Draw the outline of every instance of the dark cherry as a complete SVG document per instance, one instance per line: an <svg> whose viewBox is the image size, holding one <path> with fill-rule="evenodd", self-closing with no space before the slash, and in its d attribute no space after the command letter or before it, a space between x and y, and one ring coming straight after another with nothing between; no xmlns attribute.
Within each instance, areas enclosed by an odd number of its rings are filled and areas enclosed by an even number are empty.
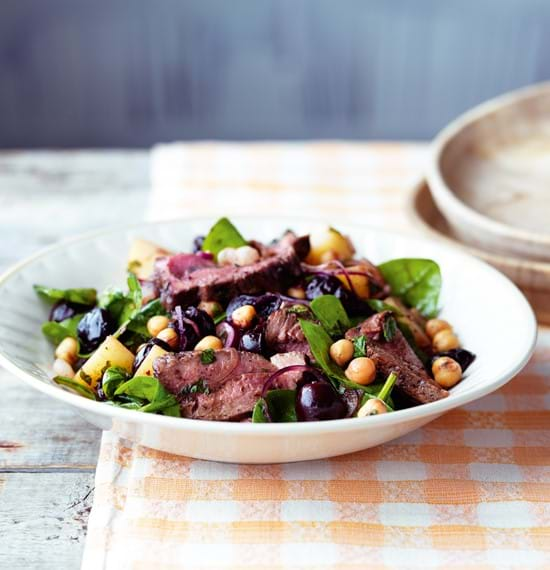
<svg viewBox="0 0 550 570"><path fill-rule="evenodd" d="M239 349L259 354L263 353L266 347L265 344L265 340L264 331L262 327L255 327L255 328L244 333L243 334L240 340Z"/></svg>
<svg viewBox="0 0 550 570"><path fill-rule="evenodd" d="M202 247L205 239L205 236L200 235L196 237L195 237L192 243L192 253L197 253L201 251L202 251Z"/></svg>
<svg viewBox="0 0 550 570"><path fill-rule="evenodd" d="M90 306L82 305L74 303L70 303L65 301L59 301L52 306L49 316L49 321L60 322L73 317L78 314L84 313L90 310L92 308Z"/></svg>
<svg viewBox="0 0 550 570"><path fill-rule="evenodd" d="M211 335L215 335L215 325L213 319L204 311L193 306L188 306L183 312L183 316L188 319L192 320L198 327L200 332L201 337Z"/></svg>
<svg viewBox="0 0 550 570"><path fill-rule="evenodd" d="M255 309L260 318L266 318L273 312L279 308L282 302L280 296L274 293L267 293L259 296L247 295L241 295L232 299L228 305L226 311L227 315L231 315L233 311L245 305L252 305Z"/></svg>
<svg viewBox="0 0 550 570"><path fill-rule="evenodd" d="M432 364L435 359L445 356L449 357L456 361L460 366L464 373L471 364L472 364L476 357L476 355L469 351L462 348L458 348L443 352L437 354L432 357Z"/></svg>
<svg viewBox="0 0 550 570"><path fill-rule="evenodd" d="M156 345L162 348L168 352L172 352L174 350L166 342L158 338L152 338L137 351L134 361L133 366L133 375L139 367L143 362L149 353L152 348Z"/></svg>
<svg viewBox="0 0 550 570"><path fill-rule="evenodd" d="M77 330L78 339L80 343L81 351L85 353L89 353L96 349L107 336L115 330L116 326L108 312L100 307L96 307L84 315L78 325Z"/></svg>
<svg viewBox="0 0 550 570"><path fill-rule="evenodd" d="M330 275L314 275L306 284L305 291L307 300L312 300L322 295L331 294L337 297L341 302L350 316L364 316L366 317L374 313L368 304L360 299L349 290L345 288L343 284L337 277Z"/></svg>
<svg viewBox="0 0 550 570"><path fill-rule="evenodd" d="M296 402L295 404L297 417L299 421L314 421L338 419L346 417L348 410L347 405L333 387L327 382L311 382L298 387L296 394Z"/></svg>

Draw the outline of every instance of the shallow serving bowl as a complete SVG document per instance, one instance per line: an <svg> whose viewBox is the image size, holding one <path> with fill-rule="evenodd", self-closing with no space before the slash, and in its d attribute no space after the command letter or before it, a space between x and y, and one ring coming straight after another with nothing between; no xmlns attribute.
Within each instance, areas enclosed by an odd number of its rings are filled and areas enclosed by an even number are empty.
<svg viewBox="0 0 550 570"><path fill-rule="evenodd" d="M548 221L550 210L550 83L545 83L507 94L480 105L455 120L438 135L434 142L434 150L428 172L428 181L436 203L457 236L466 243L496 253L541 260L550 261L550 225Z"/></svg>
<svg viewBox="0 0 550 570"><path fill-rule="evenodd" d="M538 261L507 255L497 254L465 244L459 240L437 207L434 201L426 181L422 180L414 188L411 194L408 210L412 225L433 239L471 254L487 262L510 278L523 292L535 311L539 324L550 325L550 262Z"/></svg>
<svg viewBox="0 0 550 570"><path fill-rule="evenodd" d="M512 378L525 364L533 350L536 337L536 324L532 310L520 291L504 276L484 263L458 251L423 240L397 234L330 221L350 235L359 252L378 262L398 257L426 257L434 259L441 265L444 282L441 301L443 316L453 324L464 345L478 355L463 381L454 388L447 399L410 409L373 417L295 424L255 424L200 421L146 414L114 407L75 395L53 384L49 376L54 349L41 337L40 325L47 317L47 308L34 294L31 287L34 283L63 287L94 286L101 289L109 285L124 284L126 256L132 238L142 237L177 250L188 250L193 237L206 231L214 220L196 219L152 223L104 231L63 242L39 253L17 265L0 278L0 362L18 377L40 391L72 407L85 418L102 429L111 429L130 440L159 450L198 458L241 463L271 463L315 459L348 453L380 444L410 432L452 409L492 392ZM305 234L321 223L290 218L235 219L244 236L268 241L290 227Z"/></svg>

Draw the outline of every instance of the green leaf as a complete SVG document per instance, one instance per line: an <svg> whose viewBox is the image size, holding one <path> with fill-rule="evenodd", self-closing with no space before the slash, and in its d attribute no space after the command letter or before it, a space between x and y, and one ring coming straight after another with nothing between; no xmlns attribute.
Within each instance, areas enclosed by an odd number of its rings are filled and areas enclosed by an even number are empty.
<svg viewBox="0 0 550 570"><path fill-rule="evenodd" d="M128 293L126 296L127 300L119 318L122 323L133 318L141 308L142 298L142 294L141 287L137 278L134 273L128 273L128 277L127 281L128 285Z"/></svg>
<svg viewBox="0 0 550 570"><path fill-rule="evenodd" d="M333 341L324 328L319 324L303 319L299 319L300 324L310 348L316 363L327 376L330 379L347 388L356 389L368 392L370 387L358 384L349 380L345 375L343 371L330 357L329 350Z"/></svg>
<svg viewBox="0 0 550 570"><path fill-rule="evenodd" d="M200 357L201 363L207 365L212 363L216 361L215 351L212 349L206 349L201 352L201 353Z"/></svg>
<svg viewBox="0 0 550 570"><path fill-rule="evenodd" d="M266 414L265 409L266 403L264 399L260 398L256 403L253 409L252 416L252 423L269 423L269 420Z"/></svg>
<svg viewBox="0 0 550 570"><path fill-rule="evenodd" d="M390 317L386 318L383 324L383 334L385 341L389 342L393 339L397 330L397 325L395 320L392 316L388 316Z"/></svg>
<svg viewBox="0 0 550 570"><path fill-rule="evenodd" d="M265 406L267 406L269 411L269 416L274 423L288 423L297 421L295 406L295 390L271 390L266 394L265 398L260 398L256 404L253 411L252 418L253 423L264 423L269 422L268 416L265 412Z"/></svg>
<svg viewBox="0 0 550 570"><path fill-rule="evenodd" d="M115 321L120 323L120 317L127 304L131 302L127 295L120 289L116 288L107 288L100 296L98 300L98 306L108 311Z"/></svg>
<svg viewBox="0 0 550 570"><path fill-rule="evenodd" d="M58 345L64 339L68 337L77 338L77 327L83 315L76 315L59 323L51 321L44 322L42 325L42 332L47 339L51 341L54 345Z"/></svg>
<svg viewBox="0 0 550 570"><path fill-rule="evenodd" d="M148 413L159 413L168 410L170 415L175 415L175 408L178 404L177 399L164 388L157 378L146 376L137 376L119 385L114 394L115 399L121 397L131 398L140 400L145 403L137 410Z"/></svg>
<svg viewBox="0 0 550 570"><path fill-rule="evenodd" d="M315 316L321 323L331 337L340 336L351 327L350 320L340 300L333 295L323 295L316 298L311 302L310 307Z"/></svg>
<svg viewBox="0 0 550 570"><path fill-rule="evenodd" d="M159 298L151 301L139 309L132 317L122 324L118 330L114 335L124 344L134 351L138 346L151 338L151 336L147 328L147 323L150 318L157 315L167 316L168 315Z"/></svg>
<svg viewBox="0 0 550 570"><path fill-rule="evenodd" d="M102 389L108 400L113 398L118 387L129 379L129 375L125 369L121 367L114 366L107 369L104 373L102 379Z"/></svg>
<svg viewBox="0 0 550 570"><path fill-rule="evenodd" d="M62 376L55 376L53 379L54 382L60 385L65 386L69 388L80 395L85 397L89 399L96 400L96 396L94 392L91 388L86 387L80 383L71 378Z"/></svg>
<svg viewBox="0 0 550 570"><path fill-rule="evenodd" d="M237 248L246 245L248 243L229 220L230 219L223 217L214 224L205 238L201 250L210 252L216 257L219 252L225 248L230 247Z"/></svg>
<svg viewBox="0 0 550 570"><path fill-rule="evenodd" d="M354 351L353 358L362 357L366 357L367 338L365 335L361 335L356 337L352 340L354 347Z"/></svg>
<svg viewBox="0 0 550 570"><path fill-rule="evenodd" d="M225 311L223 311L213 317L213 321L215 325L216 325L220 323L226 319L226 315L227 316Z"/></svg>
<svg viewBox="0 0 550 570"><path fill-rule="evenodd" d="M438 312L438 304L441 287L441 273L438 264L432 260L424 259L403 258L389 261L378 266L386 282L390 285L392 294L398 296L410 306L416 307L424 316L430 318L436 316Z"/></svg>
<svg viewBox="0 0 550 570"><path fill-rule="evenodd" d="M96 289L90 288L84 288L60 289L50 288L40 285L34 285L33 288L38 295L45 300L52 303L63 300L69 302L88 306L92 306L96 304L97 297L97 293Z"/></svg>

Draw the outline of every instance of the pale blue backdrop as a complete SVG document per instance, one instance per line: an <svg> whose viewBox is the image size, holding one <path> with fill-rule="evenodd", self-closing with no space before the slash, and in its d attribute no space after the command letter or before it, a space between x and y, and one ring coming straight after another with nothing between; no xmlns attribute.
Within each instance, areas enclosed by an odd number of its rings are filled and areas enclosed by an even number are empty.
<svg viewBox="0 0 550 570"><path fill-rule="evenodd" d="M203 138L249 139L331 137L360 138L430 138L453 117L474 104L509 89L550 78L550 1L541 0L24 0L0 0L0 147L146 146L157 141Z"/></svg>

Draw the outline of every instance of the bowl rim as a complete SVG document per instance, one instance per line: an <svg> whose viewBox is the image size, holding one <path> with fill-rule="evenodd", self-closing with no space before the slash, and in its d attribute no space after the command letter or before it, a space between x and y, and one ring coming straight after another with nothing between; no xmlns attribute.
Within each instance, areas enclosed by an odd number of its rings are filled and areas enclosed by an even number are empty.
<svg viewBox="0 0 550 570"><path fill-rule="evenodd" d="M522 258L511 255L506 255L480 249L472 245L462 242L430 225L421 213L417 207L418 202L423 192L427 192L433 196L430 186L426 177L421 177L413 186L407 198L407 213L412 223L421 226L422 232L437 238L449 246L477 257L487 263L494 262L506 267L513 269L525 269L534 270L546 274L550 277L550 261L546 261L535 259ZM441 211L440 216L444 217ZM434 205L439 209L438 205Z"/></svg>
<svg viewBox="0 0 550 570"><path fill-rule="evenodd" d="M500 388L522 370L534 352L538 333L535 315L526 298L511 280L485 262L459 250L445 245L434 244L425 238L397 231L389 231L366 225L347 222L347 227L360 231L377 232L381 237L398 237L422 244L426 243L444 253L450 250L453 255L461 257L502 279L524 306L526 320L529 326L525 352L522 358L500 377L486 385L475 386L464 392L436 401L388 414L359 418L346 418L334 420L311 422L254 424L253 429L249 423L203 420L139 413L85 398L56 385L36 378L13 362L0 346L0 365L38 391L77 408L83 412L102 416L128 423L211 433L228 433L250 437L257 435L300 435L355 431L363 426L389 426L422 419L429 419L480 398ZM189 222L200 223L213 223L214 216L190 217L145 221L114 226L88 232L64 239L42 249L13 265L0 275L0 291L5 283L14 277L27 266L48 255L72 244L93 240L100 237L118 233L124 234L132 230L161 224ZM262 221L293 220L297 223L323 223L322 217L286 216L232 216L234 220Z"/></svg>
<svg viewBox="0 0 550 570"><path fill-rule="evenodd" d="M447 183L442 173L441 161L445 151L455 138L468 127L485 117L528 100L544 95L550 96L550 81L545 81L508 92L488 100L470 109L453 120L437 134L431 144L430 157L426 172L426 176L434 199L446 218L450 215L457 216L469 224L478 228L488 234L502 238L533 245L550 247L550 234L543 234L512 226L494 219L473 209L460 199Z"/></svg>

